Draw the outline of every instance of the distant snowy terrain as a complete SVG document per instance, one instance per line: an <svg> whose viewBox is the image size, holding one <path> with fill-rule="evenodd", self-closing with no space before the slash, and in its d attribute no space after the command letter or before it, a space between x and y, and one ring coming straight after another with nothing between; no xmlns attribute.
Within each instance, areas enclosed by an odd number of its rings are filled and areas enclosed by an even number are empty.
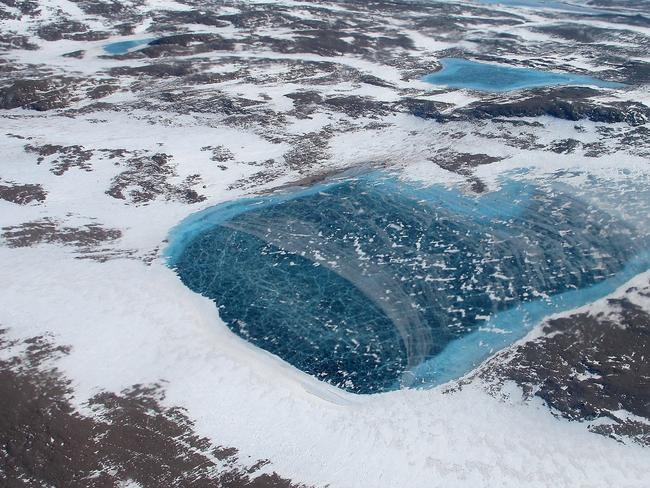
<svg viewBox="0 0 650 488"><path fill-rule="evenodd" d="M223 322L213 301L189 290L164 260L170 230L190 215L225 201L323 182L346 171L385 170L412 184L451 186L472 197L499 190L505 176L560 184L625 221L630 227L649 233L650 123L650 14L646 0L563 2L340 1L0 0L0 145L3 157L0 179L0 479L7 486L327 486L335 487L650 486L650 270L639 274L605 298L545 319L521 340L496 353L464 377L431 389L409 389L359 396L321 382L235 335ZM597 78L607 86L562 85L496 92L435 85L422 80L451 58Z"/></svg>

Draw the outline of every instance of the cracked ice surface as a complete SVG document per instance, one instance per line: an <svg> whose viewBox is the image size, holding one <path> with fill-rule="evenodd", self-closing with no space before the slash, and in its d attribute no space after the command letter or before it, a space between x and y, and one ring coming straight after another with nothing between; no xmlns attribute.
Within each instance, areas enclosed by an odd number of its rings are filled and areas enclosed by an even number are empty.
<svg viewBox="0 0 650 488"><path fill-rule="evenodd" d="M175 231L170 250L171 262L187 287L216 301L223 319L235 333L309 374L353 393L375 393L404 387L435 385L463 375L494 351L521 337L536 321L553 312L582 304L610 293L625 280L648 268L646 233L594 204L567 186L551 182L504 180L500 190L483 196L469 196L456 189L436 185L423 188L402 182L385 173L371 173L322 184L310 189L220 205L189 219Z"/></svg>

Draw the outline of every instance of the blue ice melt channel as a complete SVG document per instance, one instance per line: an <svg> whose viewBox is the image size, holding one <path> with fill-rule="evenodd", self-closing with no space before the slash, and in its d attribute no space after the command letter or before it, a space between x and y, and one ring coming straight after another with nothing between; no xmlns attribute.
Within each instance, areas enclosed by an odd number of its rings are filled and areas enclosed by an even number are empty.
<svg viewBox="0 0 650 488"><path fill-rule="evenodd" d="M500 191L475 196L441 186L422 187L404 182L384 173L372 173L295 191L222 204L189 217L171 232L166 256L187 287L210 298L217 304L221 318L236 334L317 378L354 393L376 393L408 386L432 386L463 375L490 354L522 337L534 324L549 314L585 304L605 295L636 274L650 268L648 235L568 188L552 183L504 181Z"/></svg>
<svg viewBox="0 0 650 488"><path fill-rule="evenodd" d="M559 85L573 85L594 86L606 88L619 88L625 86L619 83L601 80L588 76L539 70L524 68L520 68L456 58L446 58L440 60L443 69L422 78L428 83L447 86L453 88L466 88L484 91L503 92L520 89Z"/></svg>

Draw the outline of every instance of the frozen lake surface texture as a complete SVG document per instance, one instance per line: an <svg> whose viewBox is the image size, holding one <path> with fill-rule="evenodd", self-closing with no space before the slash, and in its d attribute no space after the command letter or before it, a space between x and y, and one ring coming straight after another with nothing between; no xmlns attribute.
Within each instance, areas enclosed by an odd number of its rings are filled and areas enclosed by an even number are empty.
<svg viewBox="0 0 650 488"><path fill-rule="evenodd" d="M456 88L466 88L484 91L502 92L520 89L558 85L576 85L595 86L607 88L615 88L624 86L619 83L604 81L592 77L572 74L537 70L524 68L516 68L502 65L478 62L464 59L452 58L441 59L442 69L423 78L424 82Z"/></svg>
<svg viewBox="0 0 650 488"><path fill-rule="evenodd" d="M167 256L187 287L214 300L224 321L237 334L309 374L353 393L377 393L405 387L430 387L464 375L493 352L523 336L539 320L552 313L577 307L604 296L648 267L647 238L637 228L582 197L565 185L507 180L499 191L477 196L441 186L418 187L379 172L317 185L313 188L223 204L189 217L172 231Z"/></svg>

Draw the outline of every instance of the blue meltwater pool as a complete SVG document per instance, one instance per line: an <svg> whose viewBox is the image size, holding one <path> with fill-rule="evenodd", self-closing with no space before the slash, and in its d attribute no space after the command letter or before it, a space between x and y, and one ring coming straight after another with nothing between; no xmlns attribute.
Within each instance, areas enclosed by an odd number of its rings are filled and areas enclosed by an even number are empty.
<svg viewBox="0 0 650 488"><path fill-rule="evenodd" d="M146 39L133 39L113 42L105 45L103 48L106 53L112 55L120 55L128 53L129 51L138 47L143 47L147 45L155 39L152 38L148 38Z"/></svg>
<svg viewBox="0 0 650 488"><path fill-rule="evenodd" d="M596 205L564 184L505 180L498 191L479 196L464 194L460 189L407 183L387 173L369 173L298 190L221 204L191 216L172 230L166 256L185 286L215 301L221 318L233 332L316 378L354 393L378 393L405 387L431 387L463 375L495 351L517 340L546 315L585 304L608 294L635 275L650 268L648 236L616 213Z"/></svg>
<svg viewBox="0 0 650 488"><path fill-rule="evenodd" d="M502 92L520 89L559 85L571 85L594 86L608 88L620 88L625 85L619 83L601 80L588 76L507 66L455 58L440 59L442 69L423 78L424 81L434 84L447 86L453 88L467 88L483 91Z"/></svg>

